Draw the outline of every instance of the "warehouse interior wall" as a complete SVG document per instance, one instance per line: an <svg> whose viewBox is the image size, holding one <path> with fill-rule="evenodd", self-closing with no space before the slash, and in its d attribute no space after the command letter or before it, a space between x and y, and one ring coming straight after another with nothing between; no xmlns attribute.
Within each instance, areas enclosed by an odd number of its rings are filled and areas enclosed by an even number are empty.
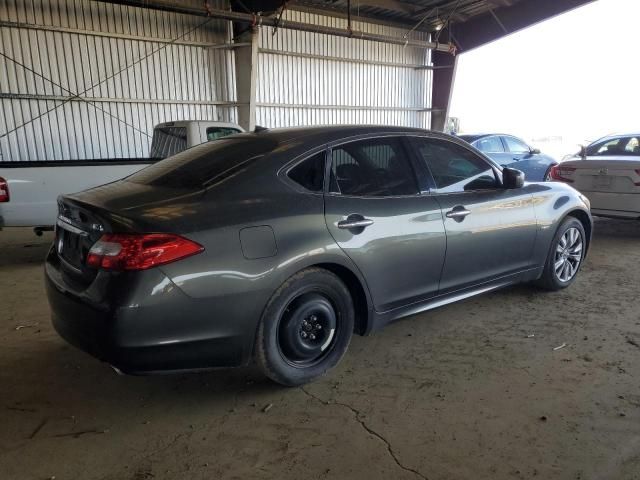
<svg viewBox="0 0 640 480"><path fill-rule="evenodd" d="M4 1L0 2L0 121L0 161L95 159L118 157L143 157L148 155L153 125L173 119L210 119L236 122L232 50L213 48L229 41L229 22L191 16L89 1L49 0Z"/></svg>
<svg viewBox="0 0 640 480"><path fill-rule="evenodd" d="M420 48L332 36L315 33L281 29L274 34L272 29L260 29L258 39L257 124L273 127L319 124L382 124L430 128L430 98L431 86L430 51ZM347 29L347 19L290 10L286 10L283 18L304 23ZM351 26L354 30L399 37L406 34L408 30L377 24L354 21ZM407 37L428 42L429 33L413 32Z"/></svg>
<svg viewBox="0 0 640 480"><path fill-rule="evenodd" d="M85 0L0 0L0 161L31 161L147 157L154 124L174 120L212 120L239 122L238 109L247 106L244 93L240 103L236 82L236 59L241 50L233 44L231 22L217 19ZM255 37L258 52L253 94L254 122L262 126L275 127L320 124L385 124L429 128L431 119L431 53L425 49L260 26ZM287 9L283 16L287 19L346 28L346 19ZM354 21L353 29L402 37L407 31L390 26ZM429 40L427 32L411 32L409 38ZM209 3L217 8L229 8L226 0Z"/></svg>

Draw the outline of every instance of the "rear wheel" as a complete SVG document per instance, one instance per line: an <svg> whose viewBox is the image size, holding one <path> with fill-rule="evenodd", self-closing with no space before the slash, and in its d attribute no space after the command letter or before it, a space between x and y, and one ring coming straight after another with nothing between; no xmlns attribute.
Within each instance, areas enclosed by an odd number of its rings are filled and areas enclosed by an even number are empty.
<svg viewBox="0 0 640 480"><path fill-rule="evenodd" d="M586 248L586 237L583 225L580 221L573 217L567 217L561 225L553 239L542 276L538 281L539 285L550 290L557 290L568 287L575 279L583 261Z"/></svg>
<svg viewBox="0 0 640 480"><path fill-rule="evenodd" d="M354 309L352 300L347 288L339 278L331 272L318 268L311 268L302 271L288 279L275 293L268 303L261 320L256 338L255 355L257 363L266 376L283 385L292 386L304 384L325 373L339 362L346 351L354 328Z"/></svg>

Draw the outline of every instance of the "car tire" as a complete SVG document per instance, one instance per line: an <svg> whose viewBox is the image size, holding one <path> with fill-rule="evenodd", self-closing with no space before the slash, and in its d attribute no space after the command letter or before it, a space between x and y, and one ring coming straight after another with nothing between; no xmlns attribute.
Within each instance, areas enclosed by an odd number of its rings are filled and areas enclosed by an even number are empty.
<svg viewBox="0 0 640 480"><path fill-rule="evenodd" d="M583 262L587 247L585 230L581 222L577 219L573 217L566 217L556 232L551 244L542 275L536 283L541 287L552 291L556 291L567 287L574 282L581 267Z"/></svg>
<svg viewBox="0 0 640 480"><path fill-rule="evenodd" d="M301 385L323 375L337 364L346 352L353 333L355 312L352 299L347 287L335 274L320 268L310 268L299 272L291 277L281 285L268 302L261 319L256 336L254 354L256 362L264 374L275 382L285 386L296 386Z"/></svg>

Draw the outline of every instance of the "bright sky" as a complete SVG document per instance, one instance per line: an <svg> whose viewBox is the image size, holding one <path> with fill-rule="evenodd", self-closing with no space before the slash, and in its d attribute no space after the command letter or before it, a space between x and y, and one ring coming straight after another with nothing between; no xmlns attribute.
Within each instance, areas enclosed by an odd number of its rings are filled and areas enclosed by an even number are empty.
<svg viewBox="0 0 640 480"><path fill-rule="evenodd" d="M460 118L462 132L495 132L512 133L526 139L548 136L563 136L566 140L581 141L598 138L612 132L640 132L640 0L598 0L589 4L467 53L460 56L450 115Z"/></svg>

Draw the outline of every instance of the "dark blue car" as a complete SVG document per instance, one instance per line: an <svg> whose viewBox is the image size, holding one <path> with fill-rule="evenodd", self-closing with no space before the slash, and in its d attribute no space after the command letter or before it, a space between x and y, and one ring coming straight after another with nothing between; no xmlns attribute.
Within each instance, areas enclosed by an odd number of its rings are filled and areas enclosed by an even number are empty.
<svg viewBox="0 0 640 480"><path fill-rule="evenodd" d="M520 170L525 173L525 177L527 181L545 181L550 179L550 168L559 163L550 156L541 153L540 150L530 147L522 140L510 135L500 134L479 134L477 135L459 135L459 137L472 145L501 166L506 166Z"/></svg>

